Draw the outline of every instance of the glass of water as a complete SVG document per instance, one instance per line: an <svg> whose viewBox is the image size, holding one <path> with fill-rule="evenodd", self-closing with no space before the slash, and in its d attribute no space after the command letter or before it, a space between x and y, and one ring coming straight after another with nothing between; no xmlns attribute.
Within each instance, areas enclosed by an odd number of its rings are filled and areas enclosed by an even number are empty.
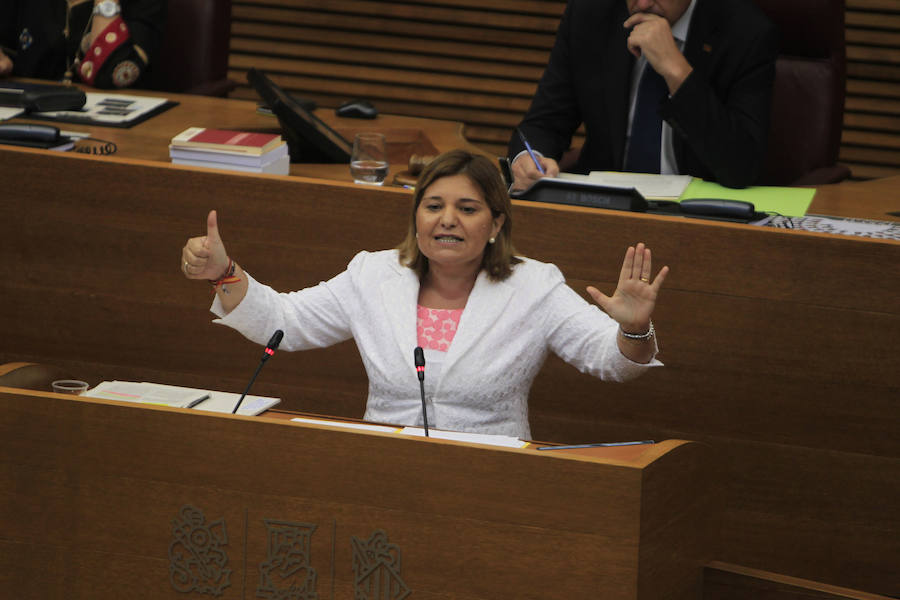
<svg viewBox="0 0 900 600"><path fill-rule="evenodd" d="M354 139L350 165L350 171L355 183L374 185L382 185L388 173L389 165L386 149L385 138L384 134L373 132L357 133Z"/></svg>
<svg viewBox="0 0 900 600"><path fill-rule="evenodd" d="M78 380L56 380L51 383L51 390L57 393L73 394L78 395L83 393L88 390L89 384L86 382Z"/></svg>

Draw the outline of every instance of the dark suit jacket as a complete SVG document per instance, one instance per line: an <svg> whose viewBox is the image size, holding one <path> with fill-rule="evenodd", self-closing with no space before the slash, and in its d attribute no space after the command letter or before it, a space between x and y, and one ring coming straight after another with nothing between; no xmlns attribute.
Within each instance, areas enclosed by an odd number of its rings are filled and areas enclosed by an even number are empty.
<svg viewBox="0 0 900 600"><path fill-rule="evenodd" d="M774 26L747 0L697 0L684 53L693 70L675 94L661 105L661 115L673 127L675 153L679 172L712 180L728 186L741 187L755 183L761 174L766 146L778 41ZM572 135L583 121L587 137L574 171L585 173L591 170L622 170L627 130L629 96L634 58L627 50L624 23L628 16L625 0L570 0L561 22L551 56L532 103L520 126L534 149L557 160L570 147ZM523 148L517 135L511 137L509 156L514 158Z"/></svg>

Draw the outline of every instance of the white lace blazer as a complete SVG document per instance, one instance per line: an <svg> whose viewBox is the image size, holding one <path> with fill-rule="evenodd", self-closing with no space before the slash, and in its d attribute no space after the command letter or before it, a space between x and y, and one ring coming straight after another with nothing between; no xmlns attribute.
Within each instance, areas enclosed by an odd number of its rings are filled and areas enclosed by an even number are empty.
<svg viewBox="0 0 900 600"><path fill-rule="evenodd" d="M432 392L439 421L429 423L437 429L509 435L529 440L528 395L533 380L550 350L583 372L611 381L623 381L640 375L646 368L662 365L656 358L646 365L633 362L621 354L616 343L617 323L569 288L557 266L524 258L504 282L492 282L483 271L478 277ZM399 264L397 250L357 253L343 273L314 287L281 294L249 277L248 295L226 316L217 298L210 309L220 318L213 321L232 327L254 342L265 344L276 329L285 331L281 348L289 351L325 347L354 337L368 375L369 389L365 419L408 426L420 422L421 398L413 360L413 350L417 344L416 316L419 282L413 270Z"/></svg>

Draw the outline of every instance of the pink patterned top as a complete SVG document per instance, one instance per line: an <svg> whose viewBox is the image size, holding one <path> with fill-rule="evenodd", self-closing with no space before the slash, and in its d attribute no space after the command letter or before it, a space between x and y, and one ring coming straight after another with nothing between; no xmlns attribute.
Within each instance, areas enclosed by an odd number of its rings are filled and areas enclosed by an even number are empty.
<svg viewBox="0 0 900 600"><path fill-rule="evenodd" d="M446 352L456 333L463 309L431 309L417 304L417 342L422 348Z"/></svg>

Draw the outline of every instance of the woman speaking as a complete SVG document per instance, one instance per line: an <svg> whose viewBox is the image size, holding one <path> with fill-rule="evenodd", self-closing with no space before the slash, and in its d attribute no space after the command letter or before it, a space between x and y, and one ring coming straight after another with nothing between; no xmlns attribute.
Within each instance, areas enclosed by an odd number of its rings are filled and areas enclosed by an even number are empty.
<svg viewBox="0 0 900 600"><path fill-rule="evenodd" d="M558 267L516 255L512 240L511 203L499 173L490 160L458 149L439 156L425 168L417 182L407 235L396 250L357 253L344 272L316 286L284 294L256 281L231 258L219 233L216 211L208 213L206 235L189 239L182 252L182 269L187 278L211 280L217 292L211 310L219 317L215 322L232 327L254 342L265 344L273 330L284 330L283 350L301 350L326 347L354 337L370 381L365 420L402 425L422 425L422 407L413 356L414 347L424 347L428 373L425 383L428 424L437 429L507 435L529 440L528 389L550 351L580 370L609 381L623 381L637 376L650 367L660 365L651 314L668 267L651 280L651 251L641 243L627 249L615 292L609 297L592 287L586 288L603 312L568 287Z"/></svg>

